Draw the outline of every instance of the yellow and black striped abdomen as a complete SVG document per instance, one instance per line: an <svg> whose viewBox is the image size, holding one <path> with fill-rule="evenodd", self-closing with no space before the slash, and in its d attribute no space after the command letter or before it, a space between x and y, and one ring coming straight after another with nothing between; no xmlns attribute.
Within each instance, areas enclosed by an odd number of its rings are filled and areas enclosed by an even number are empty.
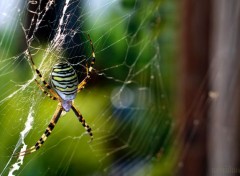
<svg viewBox="0 0 240 176"><path fill-rule="evenodd" d="M60 62L56 64L53 67L51 74L51 83L53 88L56 92L63 100L70 101L74 99L76 97L78 84L78 80L76 72L72 66L67 62Z"/></svg>

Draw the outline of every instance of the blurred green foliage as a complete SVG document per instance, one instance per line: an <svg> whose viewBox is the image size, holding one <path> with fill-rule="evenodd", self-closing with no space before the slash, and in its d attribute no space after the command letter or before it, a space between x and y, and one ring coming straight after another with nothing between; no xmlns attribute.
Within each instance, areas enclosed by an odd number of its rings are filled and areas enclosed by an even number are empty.
<svg viewBox="0 0 240 176"><path fill-rule="evenodd" d="M82 113L88 123L93 129L95 140L92 144L88 144L89 137L86 135L82 137L84 130L74 114L70 112L61 117L52 134L41 149L37 152L25 157L23 165L18 175L98 175L104 172L103 168L110 168L119 158L127 153L130 159L147 160L151 167L150 175L171 175L174 157L170 155L172 148L170 144L170 135L172 119L171 114L174 99L175 73L176 29L176 2L172 0L154 0L150 1L132 0L121 0L117 7L113 7L106 18L102 20L100 18L93 22L86 20L86 30L94 25L98 27L90 32L96 52L96 72L100 74L93 79L87 87L78 96L75 103ZM2 130L0 134L1 143L0 150L0 172L4 168L12 153L19 138L19 134L23 129L30 106L34 104L34 117L33 128L25 139L25 143L29 146L34 144L43 133L55 110L58 103L44 97L33 81L28 87L24 88L11 98L7 99L8 95L18 90L32 78L32 71L22 51L18 46L23 42L24 37L20 40L11 40L5 36L0 49L1 57L9 58L0 63L1 68L0 75L2 95L0 97L3 101L0 105L1 112L0 117L0 126ZM137 96L133 105L132 109L115 109L111 103L111 91L118 86L123 87L127 86L133 88ZM146 172L149 165L145 165L138 170L135 175ZM125 145L129 145L125 149L119 152L115 149ZM35 58L38 66L42 54L38 54ZM158 159L158 155L163 148L165 153ZM20 39L16 32L13 38ZM141 101L147 107L141 108ZM103 142L106 134L110 136L106 137L107 142ZM4 31L4 35L13 35ZM111 140L107 138L113 137L117 139ZM147 88L145 93L140 92ZM111 156L106 154L112 151ZM11 163L16 162L14 157ZM153 80L152 75L158 80ZM124 13L130 15L124 17ZM132 81L128 84L124 81ZM99 76L102 74L107 76Z"/></svg>

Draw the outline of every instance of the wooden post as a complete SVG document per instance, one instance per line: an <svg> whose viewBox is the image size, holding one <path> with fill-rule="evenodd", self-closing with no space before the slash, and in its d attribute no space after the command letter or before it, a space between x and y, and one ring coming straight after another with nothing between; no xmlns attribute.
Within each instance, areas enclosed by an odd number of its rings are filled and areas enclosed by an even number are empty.
<svg viewBox="0 0 240 176"><path fill-rule="evenodd" d="M206 129L208 117L208 106L207 102L208 96L208 78L209 56L210 8L210 0L183 0L181 6L182 15L181 22L181 63L180 96L180 101L179 105L180 109L179 132L182 145L180 149L180 157L178 161L178 170L177 175L186 176L201 176L206 175L207 169L207 146Z"/></svg>
<svg viewBox="0 0 240 176"><path fill-rule="evenodd" d="M239 155L240 147L240 82L240 0L213 0L213 8L212 50L211 77L212 95L211 121L209 125L209 130L210 134L209 141L209 175L240 175Z"/></svg>

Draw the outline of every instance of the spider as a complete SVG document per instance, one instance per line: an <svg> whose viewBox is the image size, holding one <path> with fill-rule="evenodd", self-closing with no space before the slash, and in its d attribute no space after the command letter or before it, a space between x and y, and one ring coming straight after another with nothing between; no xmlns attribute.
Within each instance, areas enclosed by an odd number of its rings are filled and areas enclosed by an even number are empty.
<svg viewBox="0 0 240 176"><path fill-rule="evenodd" d="M24 151L17 153L16 156L21 156L32 153L38 150L43 144L49 136L57 123L59 119L62 112L64 111L69 112L71 108L90 136L92 142L93 138L92 130L86 122L79 110L75 106L73 102L76 97L77 93L81 91L90 79L90 74L93 70L93 66L95 63L95 54L93 45L90 37L88 34L89 41L91 45L92 53L91 61L90 66L86 65L86 76L79 84L78 78L76 72L69 62L65 61L58 62L54 65L50 74L50 80L48 84L43 77L39 69L35 66L31 53L28 47L25 53L30 61L32 67L36 73L39 77L44 86L43 86L35 79L37 85L43 93L51 99L58 101L58 105L56 110L48 126L45 131L41 137L36 143L35 145Z"/></svg>

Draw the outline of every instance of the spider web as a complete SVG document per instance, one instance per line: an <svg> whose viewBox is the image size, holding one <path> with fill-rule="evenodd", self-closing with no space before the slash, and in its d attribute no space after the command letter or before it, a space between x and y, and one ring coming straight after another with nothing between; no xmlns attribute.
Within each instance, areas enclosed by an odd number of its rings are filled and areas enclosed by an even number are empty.
<svg viewBox="0 0 240 176"><path fill-rule="evenodd" d="M0 8L4 9L0 15L1 21L1 58L0 65L1 93L0 97L1 119L0 126L2 130L0 134L3 140L0 147L0 175L99 175L103 174L112 175L154 175L153 168L164 166L164 170L158 172L158 174L168 173L172 165L164 162L168 157L167 145L169 145L172 132L171 101L169 95L172 90L165 88L171 86L172 82L165 81L171 62L163 59L165 54L160 47L160 43L167 39L159 38L160 20L164 15L160 13L162 5L168 6L170 11L173 7L171 3L157 1L145 2L140 0L132 1L110 0L88 0L83 2L75 0L55 1L31 1L26 2L20 0L18 5L13 1L1 4ZM34 82L36 77L24 52L28 46L31 51L34 61L46 80L55 62L60 59L67 59L77 71L80 81L86 75L85 67L91 56L91 47L87 34L91 37L95 51L96 57L92 78L85 88L78 95L75 101L75 106L80 110L87 122L93 130L94 140L89 144L89 137L75 116L72 111L62 115L53 132L44 145L35 153L17 158L11 156L16 152L23 151L35 144L46 128L57 106L57 102L51 100L42 93ZM165 37L171 35L171 26L161 30ZM8 11L8 5L14 13ZM164 49L169 50L168 46Z"/></svg>

